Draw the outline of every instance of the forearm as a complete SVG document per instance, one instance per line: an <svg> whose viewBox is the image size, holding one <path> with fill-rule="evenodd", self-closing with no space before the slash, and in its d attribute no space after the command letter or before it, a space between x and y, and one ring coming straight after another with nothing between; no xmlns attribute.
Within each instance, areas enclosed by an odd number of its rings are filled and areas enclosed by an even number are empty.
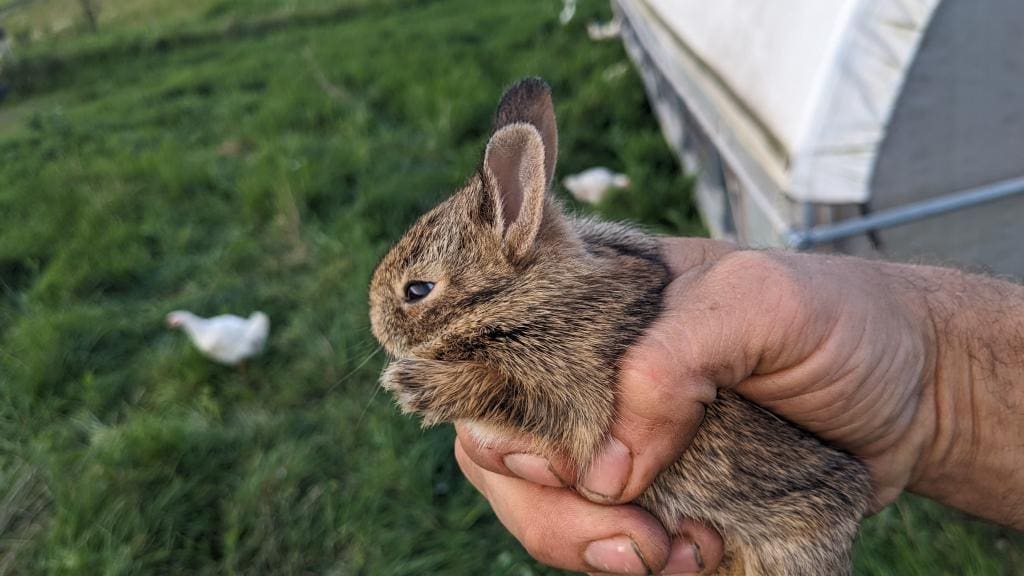
<svg viewBox="0 0 1024 576"><path fill-rule="evenodd" d="M929 267L912 267L910 281L923 297L934 332L934 370L925 388L921 409L934 413L930 423L930 441L923 454L917 477L909 489L975 515L1024 530L1024 286L954 270Z"/></svg>

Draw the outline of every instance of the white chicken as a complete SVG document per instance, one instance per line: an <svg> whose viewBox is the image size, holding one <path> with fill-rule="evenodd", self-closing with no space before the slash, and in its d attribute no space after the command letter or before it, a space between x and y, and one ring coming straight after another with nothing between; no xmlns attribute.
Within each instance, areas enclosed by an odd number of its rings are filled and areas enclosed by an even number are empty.
<svg viewBox="0 0 1024 576"><path fill-rule="evenodd" d="M588 23L586 28L588 36L591 40L597 42L615 39L621 35L621 23L618 19L614 19L606 23L592 22Z"/></svg>
<svg viewBox="0 0 1024 576"><path fill-rule="evenodd" d="M577 4L577 0L563 0L563 6L559 16L559 20L562 26L565 26L569 24L575 15Z"/></svg>
<svg viewBox="0 0 1024 576"><path fill-rule="evenodd" d="M246 318L228 314L207 318L200 317L191 312L178 310L170 313L166 316L167 325L173 329L182 329L196 347L202 354L219 363L231 366L236 366L263 351L269 332L270 325L268 316L262 312L256 311Z"/></svg>
<svg viewBox="0 0 1024 576"><path fill-rule="evenodd" d="M591 204L599 204L610 188L628 188L631 183L627 175L613 172L609 169L604 167L593 167L576 174L568 176L563 179L563 185L579 201Z"/></svg>

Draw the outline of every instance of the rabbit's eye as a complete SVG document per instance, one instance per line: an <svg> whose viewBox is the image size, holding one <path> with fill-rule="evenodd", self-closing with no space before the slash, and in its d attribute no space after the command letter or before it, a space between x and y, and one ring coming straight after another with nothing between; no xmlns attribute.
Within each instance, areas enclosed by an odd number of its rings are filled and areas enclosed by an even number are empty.
<svg viewBox="0 0 1024 576"><path fill-rule="evenodd" d="M415 302L422 299L430 293L434 287L434 283L432 282L413 281L408 283L405 288L405 298L407 302Z"/></svg>

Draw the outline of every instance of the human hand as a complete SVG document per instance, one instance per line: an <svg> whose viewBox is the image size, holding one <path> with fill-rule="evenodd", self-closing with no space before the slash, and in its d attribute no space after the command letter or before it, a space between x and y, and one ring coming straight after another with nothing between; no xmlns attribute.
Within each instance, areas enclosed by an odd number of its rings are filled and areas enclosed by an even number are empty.
<svg viewBox="0 0 1024 576"><path fill-rule="evenodd" d="M704 240L667 238L664 250L676 278L665 292L665 313L624 358L617 404L618 417L606 447L585 478L575 478L566 463L526 453L529 442L523 439L494 439L460 425L456 453L465 475L490 501L500 519L536 558L548 564L579 571L683 573L714 568L721 556L721 540L714 531L694 521L681 528L682 537L672 543L655 519L639 508L628 504L684 451L719 388L731 389L864 459L872 474L878 507L887 504L915 480L934 425L934 412L918 410L931 382L934 349L926 305L901 279L896 265L845 258L733 250L732 246Z"/></svg>

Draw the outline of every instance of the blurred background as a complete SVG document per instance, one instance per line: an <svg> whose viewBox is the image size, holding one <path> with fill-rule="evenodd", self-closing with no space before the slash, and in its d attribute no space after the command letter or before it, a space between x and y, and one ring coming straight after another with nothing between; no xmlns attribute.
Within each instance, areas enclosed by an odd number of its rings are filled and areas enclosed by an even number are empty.
<svg viewBox="0 0 1024 576"><path fill-rule="evenodd" d="M610 191L595 207L569 199L577 208L642 223L661 233L704 234L692 194L695 180L685 174L664 136L621 41L593 42L586 27L614 16L608 2L433 0L0 0L0 330L0 574L554 574L525 555L459 473L451 454L451 429L422 430L376 390L383 359L369 331L365 288L376 261L414 219L461 183L479 161L495 104L504 87L524 75L541 75L552 83L561 132L560 174L602 165L629 175L631 186ZM867 522L857 545L857 574L1024 574L1024 539L1019 535L909 496ZM265 353L241 368L212 363L165 325L165 314L178 308L209 315L263 310L272 321Z"/></svg>

